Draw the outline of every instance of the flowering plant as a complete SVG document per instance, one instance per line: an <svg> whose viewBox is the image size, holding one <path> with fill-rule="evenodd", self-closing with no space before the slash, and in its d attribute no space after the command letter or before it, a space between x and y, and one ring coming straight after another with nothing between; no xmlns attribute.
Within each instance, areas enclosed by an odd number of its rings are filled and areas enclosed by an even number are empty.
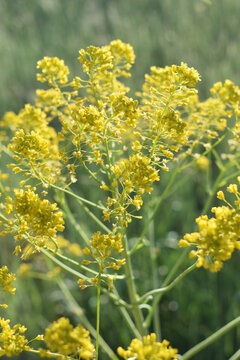
<svg viewBox="0 0 240 360"><path fill-rule="evenodd" d="M13 238L15 242L14 254L23 260L18 272L19 276L36 276L37 259L41 256L45 264L46 271L40 274L59 285L70 305L79 316L81 325L73 326L67 317L61 317L47 327L44 335L38 335L29 341L25 335L26 328L19 324L10 327L10 320L0 317L0 355L13 356L25 351L37 354L42 357L64 359L99 359L99 346L102 350L104 358L143 359L189 359L224 333L240 323L240 316L182 355L166 340L161 340L160 322L158 305L163 295L177 285L186 275L200 267L213 272L220 271L225 261L230 259L234 251L240 249L240 208L239 175L240 89L229 80L215 84L211 90L211 95L206 101L200 101L195 87L200 78L198 72L184 63L163 68L151 67L140 92L136 94L137 100L127 95L130 90L121 80L130 77L130 71L135 59L133 48L117 39L106 46L98 47L90 46L85 50L80 50L78 59L82 68L82 75L69 79L69 70L64 61L57 58L45 57L37 63L37 80L48 85L47 89L37 89L35 105L28 104L17 114L10 112L5 114L0 124L1 158L7 160L7 165L15 175L19 185L12 187L7 183L8 174L1 165L0 180L1 195L0 202L0 224L2 236ZM154 252L158 246L151 228L159 207L173 189L176 177L191 168L209 172L211 158L215 160L219 175L209 190L209 197L200 217L196 218L197 232L184 234L178 245L187 249L159 288L157 277L157 265ZM134 337L126 351L121 346L113 350L100 334L101 292L105 293L115 305ZM92 326L64 280L67 272L76 279L80 291L92 287L96 287L96 327ZM153 288L139 296L134 276L133 259L138 251L148 252L152 263ZM0 283L2 294L7 292L14 294L15 275L10 272L5 264L0 269ZM160 186L162 172L171 172L170 180L148 209L154 189ZM89 216L89 226L83 224L71 210L70 199ZM130 244L128 237L129 227L134 223L139 227L142 221L142 230ZM190 246L189 258L195 261L187 269L176 275ZM80 186L86 190L90 184L97 190L98 198L80 195ZM60 233L66 228L75 228L77 240L64 238ZM212 208L212 218L206 214L218 189L217 197L224 205ZM122 284L126 284L128 300L123 299ZM33 340L42 341L42 346L31 345ZM227 185L228 196L219 188ZM88 176L87 186L81 179ZM220 146L226 141L224 152ZM2 303L2 311L8 306ZM235 177L236 182L228 184Z"/></svg>

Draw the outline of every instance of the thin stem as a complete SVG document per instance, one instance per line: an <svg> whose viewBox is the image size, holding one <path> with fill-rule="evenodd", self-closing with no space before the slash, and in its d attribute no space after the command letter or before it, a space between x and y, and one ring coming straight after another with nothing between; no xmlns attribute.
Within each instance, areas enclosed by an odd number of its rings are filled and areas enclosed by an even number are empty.
<svg viewBox="0 0 240 360"><path fill-rule="evenodd" d="M68 190L64 188L62 188L56 185L47 183L49 186L53 188L61 191L73 197L79 201L79 202L84 203L99 209L101 210L105 210L105 207L102 206L92 202L86 199L79 196L71 191Z"/></svg>
<svg viewBox="0 0 240 360"><path fill-rule="evenodd" d="M78 317L83 325L87 328L93 337L96 338L96 331L95 329L88 320L85 315L83 310L76 301L75 299L62 279L58 278L57 282L66 299L71 306L73 311ZM99 344L101 347L109 357L109 359L113 360L117 360L118 358L117 357L109 346L101 336L100 334L99 336Z"/></svg>
<svg viewBox="0 0 240 360"><path fill-rule="evenodd" d="M50 250L52 253L56 255L62 259L67 261L79 267L83 270L88 272L94 275L94 276L98 275L98 272L86 266L85 266L78 262L66 256L59 253L56 253L52 250ZM124 279L125 277L125 275L117 275L113 274L115 275L110 275L112 276L116 279ZM108 278L107 277L111 274L108 274L102 273L102 277Z"/></svg>
<svg viewBox="0 0 240 360"><path fill-rule="evenodd" d="M141 335L135 325L130 316L128 312L124 307L121 306L117 308L119 309L119 310L123 316L123 317L126 321L128 325L130 330L132 331L133 335L137 338L141 338ZM120 298L118 293L115 287L114 287L113 291L116 297L119 298Z"/></svg>
<svg viewBox="0 0 240 360"><path fill-rule="evenodd" d="M185 250L178 259L174 266L171 270L163 283L163 287L166 287L170 282L183 262L188 252L188 249L185 249ZM159 293L154 299L151 310L148 315L146 319L145 318L145 323L147 327L150 325L152 317L158 304L162 297L164 293Z"/></svg>
<svg viewBox="0 0 240 360"><path fill-rule="evenodd" d="M155 289L159 287L158 283L157 264L157 260L155 244L154 227L154 218L153 220L149 225L149 237L150 245L149 249L150 253L150 257L151 261L150 261L152 273L152 280L153 288ZM161 339L161 333L160 316L159 309L158 305L155 309L153 317L153 321L154 331L156 333L157 339L159 342Z"/></svg>
<svg viewBox="0 0 240 360"><path fill-rule="evenodd" d="M206 214L212 202L216 192L219 187L219 185L226 170L225 168L222 168L216 180L215 181L211 191L210 192L209 196L202 211L202 214Z"/></svg>
<svg viewBox="0 0 240 360"><path fill-rule="evenodd" d="M187 360L191 358L198 353L204 349L217 340L226 333L231 330L235 327L239 325L240 325L240 316L230 322L201 342L189 350L184 354L182 356L182 360Z"/></svg>
<svg viewBox="0 0 240 360"><path fill-rule="evenodd" d="M101 286L101 269L99 269L98 281L97 290L97 315L96 332L96 360L98 360L99 341L100 323L100 304Z"/></svg>
<svg viewBox="0 0 240 360"><path fill-rule="evenodd" d="M55 353L48 351L45 353L47 354L51 357L58 358L62 358L63 355L58 353ZM39 356L40 352L39 350L29 349L31 350L26 351L34 354L38 354ZM69 356L65 356L64 359L69 360L73 360L75 359Z"/></svg>
<svg viewBox="0 0 240 360"><path fill-rule="evenodd" d="M181 166L182 164L185 160L185 158L182 158L179 164L175 169L166 187L163 192L158 199L158 200L152 213L145 225L143 230L137 242L130 252L131 255L137 250L141 247L142 239L143 241L144 237L148 230L148 227L152 221L156 214L163 200L167 197L170 190L178 174L184 170L189 167L196 161L195 159L188 163L184 166ZM209 153L218 145L219 145L226 136L228 132L226 132L223 136L218 139L211 147L211 148L206 150L203 154L203 155L207 155Z"/></svg>
<svg viewBox="0 0 240 360"><path fill-rule="evenodd" d="M99 184L101 185L102 184L101 182L95 175L86 165L84 161L81 161L81 163L84 168L88 173L90 176L91 177Z"/></svg>
<svg viewBox="0 0 240 360"><path fill-rule="evenodd" d="M221 136L214 144L202 153L203 156L205 156L212 152L212 150L218 146L225 138L228 135L229 131L229 130ZM196 159L194 159L188 163L184 166L183 166L181 170L184 170L189 167L193 164L195 163Z"/></svg>
<svg viewBox="0 0 240 360"><path fill-rule="evenodd" d="M7 216L6 218L3 214L0 213L0 220L1 218L4 222L8 222Z"/></svg>
<svg viewBox="0 0 240 360"><path fill-rule="evenodd" d="M60 261L50 254L49 253L46 249L41 248L40 251L50 259L62 268L67 271L79 278L81 278L88 282L89 282L89 278L85 276L77 271L71 268L65 264Z"/></svg>
<svg viewBox="0 0 240 360"><path fill-rule="evenodd" d="M99 225L102 229L108 233L112 232L111 231L101 220L98 220L100 219L87 208L89 207L87 207L83 204L81 200L78 199L78 201L82 206L86 213Z"/></svg>
<svg viewBox="0 0 240 360"><path fill-rule="evenodd" d="M81 237L87 246L89 246L89 239L88 237L82 229L80 225L78 224L70 210L67 202L65 198L65 196L62 203L62 207L67 218L72 225L75 229L76 231Z"/></svg>
<svg viewBox="0 0 240 360"><path fill-rule="evenodd" d="M189 267L184 271L171 283L168 286L152 290L146 293L139 299L138 303L140 303L144 302L144 300L161 293L164 293L170 290L174 287L188 274L193 270L196 268L196 263L195 263Z"/></svg>
<svg viewBox="0 0 240 360"><path fill-rule="evenodd" d="M233 354L229 360L239 360L240 358L240 349L238 350Z"/></svg>
<svg viewBox="0 0 240 360"><path fill-rule="evenodd" d="M125 271L126 279L130 301L133 306L132 311L135 322L138 330L141 335L141 336L146 335L146 329L143 324L144 322L143 315L137 303L138 301L134 279L131 263L131 260L128 251L128 245L126 236L124 236L124 256L126 261L125 266Z"/></svg>
<svg viewBox="0 0 240 360"><path fill-rule="evenodd" d="M180 169L180 163L179 165L172 174L172 175L168 183L168 184L161 195L159 197L154 209L148 219L143 229L137 242L130 252L130 256L131 255L139 248L139 246L144 238L146 233L147 233L149 225L150 225L154 218L159 208L163 201L167 196L178 174L181 170Z"/></svg>

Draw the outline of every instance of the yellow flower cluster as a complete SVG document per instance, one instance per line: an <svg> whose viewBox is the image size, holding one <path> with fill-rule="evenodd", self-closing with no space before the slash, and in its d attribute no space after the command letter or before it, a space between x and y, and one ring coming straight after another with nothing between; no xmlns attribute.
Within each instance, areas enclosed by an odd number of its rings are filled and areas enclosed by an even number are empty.
<svg viewBox="0 0 240 360"><path fill-rule="evenodd" d="M222 100L218 98L210 97L206 100L202 102L199 101L198 96L192 96L189 102L189 114L187 119L188 125L188 133L189 135L197 145L202 142L203 146L205 142L217 137L218 137L220 131L226 130L227 122L228 118L231 118L232 112L226 108L226 104Z"/></svg>
<svg viewBox="0 0 240 360"><path fill-rule="evenodd" d="M36 106L42 108L46 114L50 112L52 116L56 116L57 114L56 108L57 108L64 105L65 103L60 90L59 88L52 88L45 90L41 89L37 89L36 94L37 95L36 102Z"/></svg>
<svg viewBox="0 0 240 360"><path fill-rule="evenodd" d="M91 141L90 145L95 145L101 141L101 135L103 131L104 125L104 117L102 113L95 106L91 105L89 107L83 106L79 107L77 104L71 107L71 115L74 122L72 129L73 133L74 131L75 136L73 140L73 144L77 146L82 143L88 139L88 135L90 132Z"/></svg>
<svg viewBox="0 0 240 360"><path fill-rule="evenodd" d="M203 215L196 219L196 222L198 226L198 231L190 234L185 234L184 238L179 243L180 247L196 246L198 250L192 250L190 253L190 258L197 257L196 267L203 267L213 272L219 271L223 267L223 262L230 259L235 249L240 249L240 215L239 211L240 207L238 187L235 183L228 186L227 191L236 195L237 200L234 202L238 209L231 208L228 206L213 207L211 212L215 214L215 218L211 218L209 219L207 215ZM229 204L226 200L223 192L219 191L217 195L219 199L225 201L227 205Z"/></svg>
<svg viewBox="0 0 240 360"><path fill-rule="evenodd" d="M171 109L166 109L168 110L162 111L163 110L156 111L156 116L155 121L156 121L153 125L153 130L156 126L156 131L158 135L162 139L166 139L171 142L172 141L174 141L180 144L186 144L187 140L187 136L186 129L187 124L183 121L182 121L178 112Z"/></svg>
<svg viewBox="0 0 240 360"><path fill-rule="evenodd" d="M145 156L138 153L129 157L129 159L124 159L120 160L117 164L112 166L112 170L114 174L118 177L120 182L124 187L128 193L135 191L139 192L141 194L145 192L151 193L153 189L151 186L155 181L159 181L159 176L157 171L151 165L151 159Z"/></svg>
<svg viewBox="0 0 240 360"><path fill-rule="evenodd" d="M119 133L123 133L125 134L129 132L129 128L135 128L138 122L140 115L140 111L138 108L138 101L126 96L122 93L118 94L114 94L110 96L111 101L112 115L116 125L116 130L115 134L112 128L111 131L111 135L115 136L115 137L119 136Z"/></svg>
<svg viewBox="0 0 240 360"><path fill-rule="evenodd" d="M110 220L111 214L116 218L117 223L127 227L129 222L131 222L131 215L128 211L128 209L132 204L136 210L140 210L143 203L142 196L144 192L151 193L153 189L152 184L160 179L157 171L151 164L151 160L149 157L145 156L138 152L128 158L120 159L116 164L111 167L111 170L115 178L112 184L113 190L113 196L107 198L107 209L103 211L103 216L105 221ZM109 187L104 184L100 187L104 190L108 191ZM137 148L138 145L136 141L134 144ZM116 197L115 191L117 191L117 195ZM135 196L131 196L135 193Z"/></svg>
<svg viewBox="0 0 240 360"><path fill-rule="evenodd" d="M0 357L3 356L11 357L15 355L18 355L24 351L28 351L29 350L28 341L23 334L25 333L27 329L23 326L19 324L14 325L12 329L10 325L10 320L5 320L4 318L0 318L0 326L1 330L0 335Z"/></svg>
<svg viewBox="0 0 240 360"><path fill-rule="evenodd" d="M109 45L109 49L113 58L113 69L114 75L118 77L118 76L129 77L131 76L129 72L128 71L134 63L135 59L135 55L132 46L129 44L124 43L120 40L113 40Z"/></svg>
<svg viewBox="0 0 240 360"><path fill-rule="evenodd" d="M64 61L56 57L44 57L42 60L38 61L37 65L37 69L41 69L41 73L37 73L37 80L43 83L47 81L50 86L57 86L58 84L62 85L67 83L68 79L69 71L68 67L64 64Z"/></svg>
<svg viewBox="0 0 240 360"><path fill-rule="evenodd" d="M28 131L34 130L40 132L44 132L45 136L49 136L48 132L46 131L48 123L47 115L40 109L33 106L27 103L24 108L20 110L18 114L11 112L6 113L1 121L1 127L6 127L7 129L11 129L11 131L15 131L18 129L22 129Z"/></svg>
<svg viewBox="0 0 240 360"><path fill-rule="evenodd" d="M90 336L88 331L80 325L73 327L68 318L62 317L52 323L45 331L45 335L44 339L48 349L52 351L66 356L68 355L77 356L78 359L89 360L93 358L94 352L94 347L91 341ZM64 356L61 358L64 359Z"/></svg>
<svg viewBox="0 0 240 360"><path fill-rule="evenodd" d="M173 349L169 344L169 341L165 340L161 342L156 342L156 333L152 333L149 335L143 337L143 342L139 339L133 339L130 345L126 351L121 346L117 350L118 354L121 358L125 359L148 360L177 360L177 349Z"/></svg>
<svg viewBox="0 0 240 360"><path fill-rule="evenodd" d="M191 97L195 95L198 91L194 88L199 79L199 73L193 68L188 67L184 62L179 66L174 65L170 67L161 68L155 67L151 67L151 73L145 76L145 82L142 88L142 93L138 94L141 99L141 110L144 115L141 124L142 129L141 134L147 134L148 146L151 156L159 163L159 157L164 157L164 151L178 151L180 147L187 144L189 134L187 124L181 113L183 112L185 118ZM162 166L163 170L168 170L165 159Z"/></svg>
<svg viewBox="0 0 240 360"><path fill-rule="evenodd" d="M230 153L224 155L226 160L227 159L231 160L235 158L239 152L240 148L239 144L240 130L240 88L231 81L227 79L224 83L220 82L216 83L211 90L212 95L220 100L228 109L229 113L235 117L235 123L233 127L231 125L231 131L234 136L230 139L228 141Z"/></svg>
<svg viewBox="0 0 240 360"><path fill-rule="evenodd" d="M29 104L26 104L24 108L21 110L17 116L17 127L15 128L21 128L27 131L35 130L36 131L45 130L48 122L48 121L47 117L45 113L39 109ZM44 131L44 134L48 132Z"/></svg>
<svg viewBox="0 0 240 360"><path fill-rule="evenodd" d="M44 246L49 239L55 239L57 231L64 231L64 222L62 212L58 210L57 204L51 203L46 199L42 200L36 192L36 188L28 186L23 189L14 189L15 199L12 199L9 195L6 199L6 208L5 213L8 214L13 213L17 215L16 219L13 221L9 221L9 231L13 231L12 226L14 223L17 227L17 235L15 236L16 240L21 240L26 233L28 234L28 238L32 244L35 244L39 246Z"/></svg>
<svg viewBox="0 0 240 360"><path fill-rule="evenodd" d="M79 52L79 61L82 65L83 70L87 75L89 80L84 86L90 96L88 100L96 105L100 106L102 100L108 103L108 97L114 93L125 93L129 90L122 83L118 81L118 77L128 77L132 75L128 72L134 62L135 57L133 49L130 45L118 40L113 40L109 45L100 47L90 46L85 50L81 49ZM81 80L78 80L79 86L83 86ZM77 81L74 82L73 86L76 87Z"/></svg>
<svg viewBox="0 0 240 360"><path fill-rule="evenodd" d="M116 259L112 257L112 253L114 252L118 254L123 251L122 238L121 233L113 234L111 233L107 234L103 234L99 231L94 233L90 242L91 248L84 248L83 252L87 255L91 255L98 263L102 271L104 268L109 267L115 270L119 270L120 267L125 263L124 259ZM89 263L88 260L85 260L84 263Z"/></svg>
<svg viewBox="0 0 240 360"><path fill-rule="evenodd" d="M229 80L226 80L224 83L220 82L215 83L211 90L212 95L218 96L224 103L235 102L239 102L240 100L240 91L239 87Z"/></svg>
<svg viewBox="0 0 240 360"><path fill-rule="evenodd" d="M200 80L199 73L193 68L188 67L186 63L181 63L181 66L173 65L171 67L167 66L163 68L155 67L156 66L151 67L151 74L145 76L145 82L143 86L143 104L154 106L158 104L160 106L164 107L169 104L166 103L171 101L171 107L174 108L187 105L190 97L197 92L194 88L198 81Z"/></svg>
<svg viewBox="0 0 240 360"><path fill-rule="evenodd" d="M105 46L103 47L88 46L86 50L82 49L79 51L79 55L80 55L78 59L82 66L84 72L92 76L94 71L97 75L105 75L106 71L112 68L113 67L112 60L113 59L110 51L108 47Z"/></svg>
<svg viewBox="0 0 240 360"><path fill-rule="evenodd" d="M8 272L8 267L6 266L2 266L0 269L0 285L3 289L6 292L10 292L8 293L14 294L16 289L13 286L13 281L16 279L15 274L11 273Z"/></svg>
<svg viewBox="0 0 240 360"><path fill-rule="evenodd" d="M15 134L7 148L14 153L14 158L18 163L22 163L23 167L19 168L12 164L11 167L15 169L15 173L30 168L30 174L35 177L39 176L48 178L49 182L55 182L57 177L60 173L61 168L60 163L61 158L58 146L58 140L56 132L52 127L48 125L50 120L47 116L45 112L40 109L29 104L27 104L17 115L13 113L6 113L2 120L1 127L6 129L7 133L9 129Z"/></svg>
<svg viewBox="0 0 240 360"><path fill-rule="evenodd" d="M8 145L8 149L15 154L14 159L21 165L17 166L13 163L8 166L16 173L24 171L28 175L26 164L27 164L30 169L31 175L43 181L47 180L50 184L56 182L56 177L61 173L60 156L57 146L52 141L42 134L32 131L29 133L25 133L23 129L16 131L15 136L12 138L12 142ZM26 163L24 163L25 159Z"/></svg>
<svg viewBox="0 0 240 360"><path fill-rule="evenodd" d="M47 140L32 130L31 133L25 133L23 129L16 131L14 138L13 136L12 143L8 147L9 150L15 153L19 156L19 162L24 158L30 163L34 164L37 160L41 160L48 157L50 153L49 144Z"/></svg>

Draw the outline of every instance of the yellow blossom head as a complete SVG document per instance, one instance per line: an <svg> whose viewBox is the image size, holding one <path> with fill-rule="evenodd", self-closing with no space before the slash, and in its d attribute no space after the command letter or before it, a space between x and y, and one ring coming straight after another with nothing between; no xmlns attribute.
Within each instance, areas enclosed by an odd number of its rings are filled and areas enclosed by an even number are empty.
<svg viewBox="0 0 240 360"><path fill-rule="evenodd" d="M64 61L56 57L44 57L43 59L38 61L37 65L37 69L41 69L41 73L37 73L37 80L41 82L47 82L51 86L59 84L62 85L67 83L68 79L69 70L68 68L64 63Z"/></svg>
<svg viewBox="0 0 240 360"><path fill-rule="evenodd" d="M93 358L94 351L94 347L91 341L90 336L88 331L80 325L73 327L68 318L62 317L50 324L45 331L45 335L44 340L49 350L53 352L57 352L65 356L77 354L79 359L89 360Z"/></svg>
<svg viewBox="0 0 240 360"><path fill-rule="evenodd" d="M177 349L172 348L167 340L163 340L162 342L156 342L156 334L153 333L143 337L143 340L137 339L133 339L127 350L125 350L120 346L117 350L118 354L121 358L128 360L127 359L133 358L137 360L155 360L159 359L170 360L177 360Z"/></svg>

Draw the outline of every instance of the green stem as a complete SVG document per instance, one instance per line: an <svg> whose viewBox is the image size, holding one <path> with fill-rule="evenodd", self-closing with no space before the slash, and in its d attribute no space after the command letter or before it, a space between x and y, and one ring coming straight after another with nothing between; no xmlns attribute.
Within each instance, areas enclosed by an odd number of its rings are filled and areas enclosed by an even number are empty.
<svg viewBox="0 0 240 360"><path fill-rule="evenodd" d="M182 360L187 360L191 358L198 353L204 349L217 340L226 333L235 327L239 325L240 325L240 316L230 322L201 342L189 350L184 354L182 356Z"/></svg>
<svg viewBox="0 0 240 360"><path fill-rule="evenodd" d="M81 205L87 214L99 225L102 229L108 233L111 233L111 230L100 220L99 219L96 215L89 210L88 207L87 207L83 204L81 200L78 199L78 201Z"/></svg>
<svg viewBox="0 0 240 360"><path fill-rule="evenodd" d="M86 165L84 161L81 161L81 163L84 168L90 176L91 177L100 185L102 184L101 182L95 175Z"/></svg>
<svg viewBox="0 0 240 360"><path fill-rule="evenodd" d="M162 202L168 195L169 191L171 188L178 174L195 163L195 159L184 166L181 166L185 160L185 158L182 158L172 175L168 183L168 184L159 198L151 215L148 219L140 236L137 242L130 252L131 255L137 250L141 247L141 244L147 231L149 226L156 214ZM206 155L212 151L216 146L220 144L225 137L226 137L227 133L226 133L214 143L211 148L206 150L202 155ZM209 207L209 204L205 205Z"/></svg>
<svg viewBox="0 0 240 360"><path fill-rule="evenodd" d="M202 214L206 214L212 202L217 190L218 189L220 185L219 185L223 177L226 170L224 167L220 172L216 180L215 181L213 186L211 190L208 198L202 211Z"/></svg>
<svg viewBox="0 0 240 360"><path fill-rule="evenodd" d="M73 197L79 201L79 202L84 203L99 209L101 210L105 210L105 207L102 206L92 202L86 199L79 196L71 191L68 190L64 188L62 188L56 185L47 183L49 186L57 190L59 190Z"/></svg>
<svg viewBox="0 0 240 360"><path fill-rule="evenodd" d="M188 249L185 249L185 250L178 259L174 266L171 270L163 283L163 287L166 287L170 282L183 262L188 252ZM158 304L161 299L163 295L163 293L159 293L154 299L151 310L148 315L145 321L145 323L147 327L150 325L152 317Z"/></svg>
<svg viewBox="0 0 240 360"><path fill-rule="evenodd" d="M70 262L70 263L79 267L80 267L80 269L88 272L94 275L94 276L98 275L98 272L86 266L85 266L78 262L64 255L57 253L53 252L55 251L50 250L51 252L59 257L64 260ZM113 275L115 279L124 279L125 277L125 275L115 275L115 274ZM105 273L101 276L106 278L110 275Z"/></svg>
<svg viewBox="0 0 240 360"><path fill-rule="evenodd" d="M150 260L152 276L152 281L153 287L154 289L158 288L158 281L157 264L157 260L155 244L154 229L154 219L149 225L149 237L150 245L149 249L150 253ZM153 316L153 322L154 332L156 333L157 339L159 342L161 339L161 333L160 316L159 309L158 305L155 309Z"/></svg>
<svg viewBox="0 0 240 360"><path fill-rule="evenodd" d="M84 313L84 311L79 305L74 298L66 285L62 279L58 278L57 282L66 299L71 306L73 311L77 316L81 322L89 331L94 338L96 338L96 331L94 327L91 324L86 317ZM113 360L117 360L118 358L117 357L109 346L101 336L100 334L99 336L99 344L101 347L109 357L109 359Z"/></svg>
<svg viewBox="0 0 240 360"><path fill-rule="evenodd" d="M128 312L124 307L121 306L117 308L119 309L119 310L123 316L123 317L126 321L128 325L130 330L132 331L133 335L137 338L141 338L141 335L133 322ZM119 298L120 298L115 286L113 291L116 297Z"/></svg>
<svg viewBox="0 0 240 360"><path fill-rule="evenodd" d="M41 248L40 251L51 260L59 266L65 270L79 278L81 278L88 282L89 282L89 278L85 276L77 271L71 268L65 264L60 261L50 254L49 253L46 249Z"/></svg>
<svg viewBox="0 0 240 360"><path fill-rule="evenodd" d="M172 175L168 183L168 184L159 198L155 206L144 227L137 242L130 252L130 256L131 255L139 248L139 246L142 242L148 230L149 225L151 224L159 208L163 201L167 196L178 174L181 170L180 167L180 163L179 165L172 174Z"/></svg>
<svg viewBox="0 0 240 360"><path fill-rule="evenodd" d="M171 283L168 286L152 290L146 293L142 296L140 298L137 303L141 303L145 301L144 300L161 293L164 293L170 290L174 287L188 274L193 270L196 268L196 263L195 263L189 267L184 271Z"/></svg>
<svg viewBox="0 0 240 360"><path fill-rule="evenodd" d="M1 218L4 222L8 222L7 216L6 218L3 214L0 213L0 220Z"/></svg>
<svg viewBox="0 0 240 360"><path fill-rule="evenodd" d="M143 324L144 322L143 315L137 303L138 301L136 290L133 273L131 264L131 260L128 251L128 245L126 236L124 236L124 256L126 261L125 266L125 271L126 279L130 301L133 307L132 310L133 316L138 330L141 335L141 336L146 335L146 329Z"/></svg>
<svg viewBox="0 0 240 360"><path fill-rule="evenodd" d="M96 360L98 360L99 341L100 323L100 304L101 286L101 269L99 269L98 279L97 292L97 313L96 330Z"/></svg>
<svg viewBox="0 0 240 360"><path fill-rule="evenodd" d="M62 358L63 355L62 355L58 353L54 353L47 350L47 354L51 356L50 357L58 358ZM40 352L40 351L32 349L31 349L26 352L29 352L34 354L38 354L39 356ZM64 359L69 360L73 360L75 359L69 356L65 356Z"/></svg>
<svg viewBox="0 0 240 360"><path fill-rule="evenodd" d="M65 196L62 203L62 207L67 218L72 225L88 247L89 245L89 239L88 237L82 229L80 225L78 224L70 210L67 202L65 198Z"/></svg>
<svg viewBox="0 0 240 360"><path fill-rule="evenodd" d="M240 358L240 349L238 350L233 354L229 360L239 360Z"/></svg>

